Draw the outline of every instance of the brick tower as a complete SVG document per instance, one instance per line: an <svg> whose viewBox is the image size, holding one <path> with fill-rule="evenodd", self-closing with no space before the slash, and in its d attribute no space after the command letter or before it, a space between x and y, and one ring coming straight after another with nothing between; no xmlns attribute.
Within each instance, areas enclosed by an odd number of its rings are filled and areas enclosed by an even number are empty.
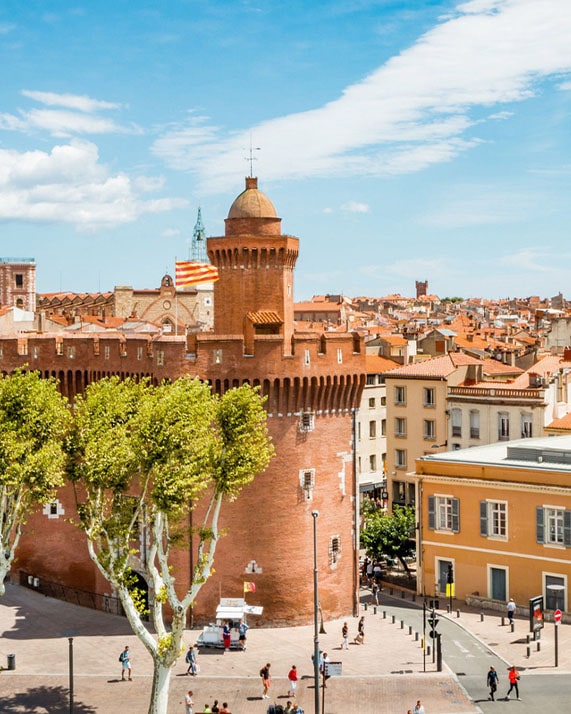
<svg viewBox="0 0 571 714"><path fill-rule="evenodd" d="M257 187L257 178L247 177L245 190L234 200L225 223L225 235L207 240L208 257L220 272L214 295L214 335L194 335L188 352L195 355L197 372L207 378L219 394L244 382L259 386L267 399L269 427L277 455L266 472L244 491L236 503L225 507L223 519L229 535L218 544L215 576L208 582L197 600L196 615L205 615L216 595L240 596L243 580L255 582L257 591L247 599L264 607L263 621L277 623L309 622L313 611L313 511L318 510L317 531L320 603L326 616L338 616L352 611L357 590L355 537L356 495L352 442L352 412L358 405L365 378L362 338L346 332L297 332L293 320L293 273L299 250L299 238L281 234L281 222L271 201Z"/></svg>

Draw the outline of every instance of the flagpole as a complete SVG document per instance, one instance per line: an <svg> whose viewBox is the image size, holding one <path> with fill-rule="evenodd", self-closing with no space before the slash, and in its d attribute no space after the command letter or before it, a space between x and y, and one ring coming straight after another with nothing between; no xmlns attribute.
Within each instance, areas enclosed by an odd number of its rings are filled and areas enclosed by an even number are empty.
<svg viewBox="0 0 571 714"><path fill-rule="evenodd" d="M176 267L177 259L175 255L175 336L178 336L178 293L176 277Z"/></svg>

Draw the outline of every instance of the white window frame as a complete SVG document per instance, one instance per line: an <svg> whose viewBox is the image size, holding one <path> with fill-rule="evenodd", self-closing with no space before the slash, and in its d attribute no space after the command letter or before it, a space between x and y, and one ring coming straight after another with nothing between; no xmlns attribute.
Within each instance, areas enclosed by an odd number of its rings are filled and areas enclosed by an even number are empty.
<svg viewBox="0 0 571 714"><path fill-rule="evenodd" d="M407 425L405 417L395 417L395 437L402 438L406 437L407 433Z"/></svg>
<svg viewBox="0 0 571 714"><path fill-rule="evenodd" d="M406 449L395 449L395 467L398 469L407 469L407 454Z"/></svg>
<svg viewBox="0 0 571 714"><path fill-rule="evenodd" d="M450 411L450 417L451 433L452 437L462 437L462 410L458 408L452 408Z"/></svg>
<svg viewBox="0 0 571 714"><path fill-rule="evenodd" d="M406 405L406 386L394 386L394 404L398 406L402 406Z"/></svg>
<svg viewBox="0 0 571 714"><path fill-rule="evenodd" d="M498 441L508 441L510 438L510 416L508 412L498 412L497 426L498 434Z"/></svg>
<svg viewBox="0 0 571 714"><path fill-rule="evenodd" d="M480 507L480 534L485 537L496 540L507 541L509 532L508 515L508 501L489 499L491 500L482 501ZM484 516L485 518L485 529L484 526Z"/></svg>
<svg viewBox="0 0 571 714"><path fill-rule="evenodd" d="M480 411L475 409L471 409L469 415L469 419L470 439L480 439Z"/></svg>
<svg viewBox="0 0 571 714"><path fill-rule="evenodd" d="M436 424L435 420L429 419L425 419L423 422L423 437L425 440L434 441L436 440Z"/></svg>
<svg viewBox="0 0 571 714"><path fill-rule="evenodd" d="M423 406L426 408L435 408L435 389L432 387L423 387Z"/></svg>
<svg viewBox="0 0 571 714"><path fill-rule="evenodd" d="M532 438L533 434L533 414L526 412L521 412L521 438Z"/></svg>

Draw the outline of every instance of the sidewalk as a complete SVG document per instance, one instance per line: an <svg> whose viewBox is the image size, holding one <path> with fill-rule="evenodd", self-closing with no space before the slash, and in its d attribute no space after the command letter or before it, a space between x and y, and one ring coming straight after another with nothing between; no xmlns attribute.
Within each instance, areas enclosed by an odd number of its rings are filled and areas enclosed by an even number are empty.
<svg viewBox="0 0 571 714"><path fill-rule="evenodd" d="M145 713L147 709L152 680L152 662L146 651L131 631L125 619L47 598L20 586L7 584L6 595L0 601L0 662L5 668L8 654L16 654L16 670L1 672L2 711L62 714L69 712L69 637L73 637L75 712L82 714ZM342 662L343 676L328 680L325 699L325 711L329 714L364 712L403 714L420 698L424 702L427 714L460 714L479 711L450 672L437 673L427 657L427 672L423 674L423 656L421 647L407 629L362 609L366 624L366 640L363 646L351 644L349 650L340 650L342 620L325 622L326 634L320 634L320 648L328 653L331 660ZM185 675L186 667L182 658L175 667L171 681L169 713L184 713L183 697L188 688L194 691L195 711L201 711L205 703L228 701L233 714L266 713L269 701L261 699L259 668L267 662L271 662L273 678L271 693L275 701L284 704L287 700L287 671L296 663L301 679L298 688L298 700L307 714L313 711L314 697L311 655L313 648L313 626L256 630L253 617L246 652L202 650L199 659L202 673L194 679ZM523 662L524 645L513 642L524 636L524 621L516 621L516 634L498 626L499 618L485 617L482 623L477 612L462 612L458 622L474 632L510 662L540 670L550 666L549 625L542 641L543 651ZM118 654L127 643L133 655L133 682L121 682ZM560 669L571 669L570 647L569 626L560 626ZM357 628L357 618L346 618L353 638ZM199 630L187 632L186 643L193 642L198 635Z"/></svg>

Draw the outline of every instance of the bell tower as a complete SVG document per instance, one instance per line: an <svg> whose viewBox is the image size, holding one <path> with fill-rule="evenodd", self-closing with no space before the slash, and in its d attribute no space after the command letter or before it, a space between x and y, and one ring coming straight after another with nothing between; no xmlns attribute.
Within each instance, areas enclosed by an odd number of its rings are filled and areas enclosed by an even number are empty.
<svg viewBox="0 0 571 714"><path fill-rule="evenodd" d="M212 264L218 268L219 279L214 286L214 332L219 335L238 336L269 334L280 335L283 339L284 354L290 354L293 331L293 273L299 250L299 238L281 234L281 221L270 199L257 188L257 177L246 177L246 188L234 201L225 220L225 236L208 238L208 256Z"/></svg>

